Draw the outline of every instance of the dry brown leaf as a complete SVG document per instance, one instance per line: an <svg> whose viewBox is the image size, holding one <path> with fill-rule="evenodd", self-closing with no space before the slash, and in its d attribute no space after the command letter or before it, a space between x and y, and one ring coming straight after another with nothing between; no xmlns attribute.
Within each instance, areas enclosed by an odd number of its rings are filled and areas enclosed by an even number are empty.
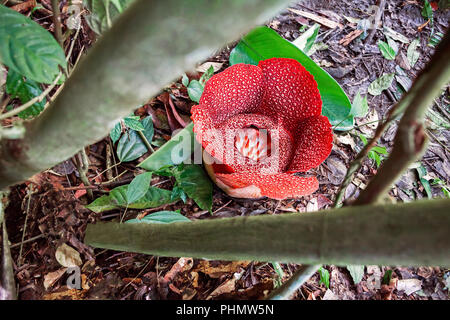
<svg viewBox="0 0 450 320"><path fill-rule="evenodd" d="M215 262L202 260L194 267L193 271L197 272L201 272L208 275L212 278L218 278L224 274L233 272L238 272L240 268L244 268L249 265L250 261L244 261L222 262L218 262L219 264L217 265L213 265L218 263Z"/></svg>
<svg viewBox="0 0 450 320"><path fill-rule="evenodd" d="M64 267L70 267L79 266L83 263L82 262L80 255L76 250L64 243L62 245L58 247L55 253L56 260Z"/></svg>
<svg viewBox="0 0 450 320"><path fill-rule="evenodd" d="M67 269L68 268L61 268L57 270L49 273L44 276L44 288L47 290L55 284L65 273Z"/></svg>

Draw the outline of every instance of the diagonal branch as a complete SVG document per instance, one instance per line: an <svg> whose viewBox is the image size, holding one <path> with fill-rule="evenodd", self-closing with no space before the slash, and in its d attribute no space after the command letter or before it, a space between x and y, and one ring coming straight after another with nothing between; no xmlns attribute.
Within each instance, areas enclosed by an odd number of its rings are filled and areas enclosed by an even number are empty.
<svg viewBox="0 0 450 320"><path fill-rule="evenodd" d="M233 40L252 26L273 15L274 11L289 3L289 0L254 0L222 1L197 0L193 1L163 0L137 0L120 16L112 27L98 41L66 81L64 88L51 105L36 119L28 123L25 139L12 141L4 139L0 142L0 189L12 184L18 183L41 171L51 167L71 157L82 148L105 137L117 119L124 117L138 106L147 101L175 78L228 41Z"/></svg>

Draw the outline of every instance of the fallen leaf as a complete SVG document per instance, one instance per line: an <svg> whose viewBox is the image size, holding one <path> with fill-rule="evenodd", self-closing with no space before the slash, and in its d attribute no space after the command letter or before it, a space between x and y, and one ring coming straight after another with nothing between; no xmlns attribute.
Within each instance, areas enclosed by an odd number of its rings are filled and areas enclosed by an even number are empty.
<svg viewBox="0 0 450 320"><path fill-rule="evenodd" d="M330 289L327 289L327 290L322 298L322 300L339 300L338 296L333 293Z"/></svg>
<svg viewBox="0 0 450 320"><path fill-rule="evenodd" d="M66 272L67 268L61 268L57 270L49 273L44 276L44 288L47 290L57 282Z"/></svg>
<svg viewBox="0 0 450 320"><path fill-rule="evenodd" d="M70 267L79 266L83 263L82 262L79 252L64 243L62 245L58 247L55 253L56 260L64 267Z"/></svg>
<svg viewBox="0 0 450 320"><path fill-rule="evenodd" d="M421 290L422 286L422 281L418 279L405 279L401 280L397 280L397 290L399 291L403 291L406 293L405 294L409 295L419 290Z"/></svg>

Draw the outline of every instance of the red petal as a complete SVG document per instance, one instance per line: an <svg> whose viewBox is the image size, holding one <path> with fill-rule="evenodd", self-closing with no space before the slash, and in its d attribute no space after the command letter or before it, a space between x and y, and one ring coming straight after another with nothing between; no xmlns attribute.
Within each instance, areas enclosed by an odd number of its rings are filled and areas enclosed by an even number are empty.
<svg viewBox="0 0 450 320"><path fill-rule="evenodd" d="M259 66L262 70L265 82L265 90L262 107L258 112L259 113L277 118L281 118L283 124L287 130L292 132L297 126L300 120L313 116L321 114L322 103L317 84L312 75L296 60L284 58L273 58L266 60L260 61Z"/></svg>
<svg viewBox="0 0 450 320"><path fill-rule="evenodd" d="M270 198L279 200L289 198L294 198L309 195L316 191L319 186L318 180L314 177L299 177L289 174L283 173L268 175L270 174L246 173L238 173L226 174L216 173L216 177L221 180L225 184L234 188L244 188L253 185L259 188L262 196L266 196Z"/></svg>
<svg viewBox="0 0 450 320"><path fill-rule="evenodd" d="M296 172L300 171L305 172L312 168L316 167L328 157L332 148L333 135L331 125L327 117L323 116L315 116L303 120L296 129L296 144L293 158L289 167L289 172Z"/></svg>
<svg viewBox="0 0 450 320"><path fill-rule="evenodd" d="M261 104L263 93L263 78L261 69L256 66L244 64L236 64L215 75L207 82L198 106L194 106L191 110L192 115L191 118L194 122L194 131L198 134L197 139L200 141L203 132L209 129L218 127L220 123L237 114L244 113L252 113ZM208 141L204 141L204 148L208 143Z"/></svg>

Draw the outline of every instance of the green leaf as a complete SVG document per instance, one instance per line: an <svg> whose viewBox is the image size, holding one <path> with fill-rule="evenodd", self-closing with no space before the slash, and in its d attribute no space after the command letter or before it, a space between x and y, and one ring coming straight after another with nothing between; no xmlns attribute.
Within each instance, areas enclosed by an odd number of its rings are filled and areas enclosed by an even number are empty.
<svg viewBox="0 0 450 320"><path fill-rule="evenodd" d="M195 102L199 103L200 99L204 89L204 87L200 82L196 80L192 80L189 84L187 88L188 94L190 99Z"/></svg>
<svg viewBox="0 0 450 320"><path fill-rule="evenodd" d="M427 173L427 169L421 164L420 166L415 169L417 170L419 177L420 181L424 188L429 199L432 199L432 192L431 188L430 183L426 177Z"/></svg>
<svg viewBox="0 0 450 320"><path fill-rule="evenodd" d="M147 215L141 219L132 219L125 222L126 223L157 223L164 224L178 222L190 222L192 221L178 212L172 211L161 211L159 212L153 213L149 215Z"/></svg>
<svg viewBox="0 0 450 320"><path fill-rule="evenodd" d="M46 83L51 84L60 72L59 66L66 68L66 62L64 52L52 35L46 30L34 21L19 13L0 4L0 61L16 72L24 76L28 79L41 83Z"/></svg>
<svg viewBox="0 0 450 320"><path fill-rule="evenodd" d="M376 96L381 94L383 90L384 90L388 89L391 85L395 75L395 73L388 73L390 74L385 74L371 83L368 88L368 92L372 95Z"/></svg>
<svg viewBox="0 0 450 320"><path fill-rule="evenodd" d="M177 165L183 162L190 157L195 148L198 144L195 140L193 130L193 123L191 123L180 131L161 147L137 166L150 171L155 171L165 166L172 165Z"/></svg>
<svg viewBox="0 0 450 320"><path fill-rule="evenodd" d="M189 79L186 74L183 74L182 79L182 83L186 88L189 84Z"/></svg>
<svg viewBox="0 0 450 320"><path fill-rule="evenodd" d="M112 141L113 145L120 137L122 132L122 126L120 120L114 127L111 131L110 133L110 137Z"/></svg>
<svg viewBox="0 0 450 320"><path fill-rule="evenodd" d="M425 0L424 2L424 6L421 12L422 15L425 19L430 20L431 25L433 25L433 11L431 5L428 0Z"/></svg>
<svg viewBox="0 0 450 320"><path fill-rule="evenodd" d="M385 147L375 146L371 149L374 151L378 153L379 154L388 155L388 153Z"/></svg>
<svg viewBox="0 0 450 320"><path fill-rule="evenodd" d="M199 80L200 84L204 87L204 86L209 79L214 75L214 67L211 65L207 70L201 77Z"/></svg>
<svg viewBox="0 0 450 320"><path fill-rule="evenodd" d="M379 154L373 151L369 151L368 154L368 158L374 160L378 169L379 165L380 167L381 162L381 158Z"/></svg>
<svg viewBox="0 0 450 320"><path fill-rule="evenodd" d="M354 283L354 284L358 284L362 279L364 275L364 265L349 265L346 267L348 271L349 271Z"/></svg>
<svg viewBox="0 0 450 320"><path fill-rule="evenodd" d="M360 94L359 89L358 91L354 98L352 105L351 114L355 117L364 117L367 115L369 107L368 108L367 96L362 97Z"/></svg>
<svg viewBox="0 0 450 320"><path fill-rule="evenodd" d="M6 92L13 98L19 98L22 104L26 103L32 99L38 96L42 93L42 90L37 82L29 79L24 80L22 76L18 73L11 69L10 69L8 73L6 84ZM26 119L33 118L41 113L46 103L45 97L42 101L35 103L23 111L18 114L19 118Z"/></svg>
<svg viewBox="0 0 450 320"><path fill-rule="evenodd" d="M86 8L90 11L91 15L85 15L85 18L90 28L99 35L111 27L114 20L135 0L84 0L83 2Z"/></svg>
<svg viewBox="0 0 450 320"><path fill-rule="evenodd" d="M139 116L135 116L131 117L128 117L124 118L124 122L125 126L136 131L142 131L144 130L144 126L143 125L139 120Z"/></svg>
<svg viewBox="0 0 450 320"><path fill-rule="evenodd" d="M326 287L329 288L330 284L329 280L330 276L329 271L326 269L322 267L318 270L320 277L319 286L321 283L325 284Z"/></svg>
<svg viewBox="0 0 450 320"><path fill-rule="evenodd" d="M175 186L172 191L171 199L172 198L176 199L177 198L181 198L184 204L187 200L187 196L186 194L182 188L178 186Z"/></svg>
<svg viewBox="0 0 450 320"><path fill-rule="evenodd" d="M416 50L420 43L419 39L416 39L412 41L408 47L407 52L407 58L409 63L411 67L415 67L414 66L418 59L420 55L420 53Z"/></svg>
<svg viewBox="0 0 450 320"><path fill-rule="evenodd" d="M146 146L139 135L135 130L130 130L122 135L118 143L117 148L117 153L118 157L121 162L127 162L132 161L138 158L144 154L148 151ZM153 123L150 116L141 120L142 126L145 128L142 132L149 142L152 140L154 132Z"/></svg>
<svg viewBox="0 0 450 320"><path fill-rule="evenodd" d="M339 85L326 71L321 68L309 57L291 43L281 37L273 30L267 27L258 27L242 38L242 39L230 54L230 64L244 63L257 65L259 61L275 57L295 59L305 67L313 76L318 85L323 103L322 114L326 116L334 126L339 125L335 130L347 130L352 128L354 122L353 118L350 114L351 104L346 94Z"/></svg>
<svg viewBox="0 0 450 320"><path fill-rule="evenodd" d="M189 164L182 166L177 167L174 171L174 175L176 179L178 186L184 190L189 197L193 199L201 209L210 211L211 213L212 207L212 191L213 189L211 181L203 169L198 165Z"/></svg>
<svg viewBox="0 0 450 320"><path fill-rule="evenodd" d="M391 278L392 274L392 270L386 270L386 271L384 275L382 280L382 284L389 285Z"/></svg>
<svg viewBox="0 0 450 320"><path fill-rule="evenodd" d="M396 55L396 53L394 49L387 43L383 41L378 41L378 46L384 58L388 60L394 60Z"/></svg>
<svg viewBox="0 0 450 320"><path fill-rule="evenodd" d="M320 26L320 25L316 23L291 43L308 55L310 55L309 52L315 41L317 37L317 36Z"/></svg>
<svg viewBox="0 0 450 320"><path fill-rule="evenodd" d="M120 208L139 209L144 209L158 207L167 204L176 202L181 199L171 199L171 191L150 186L146 194L134 203L129 204L127 200L127 193L128 185L125 185L114 188L109 195L105 195L97 199L87 206L85 207L97 213L98 213Z"/></svg>
<svg viewBox="0 0 450 320"><path fill-rule="evenodd" d="M149 189L152 176L152 172L148 172L138 175L132 180L127 189L127 203L130 204L135 202L141 198L146 194Z"/></svg>

